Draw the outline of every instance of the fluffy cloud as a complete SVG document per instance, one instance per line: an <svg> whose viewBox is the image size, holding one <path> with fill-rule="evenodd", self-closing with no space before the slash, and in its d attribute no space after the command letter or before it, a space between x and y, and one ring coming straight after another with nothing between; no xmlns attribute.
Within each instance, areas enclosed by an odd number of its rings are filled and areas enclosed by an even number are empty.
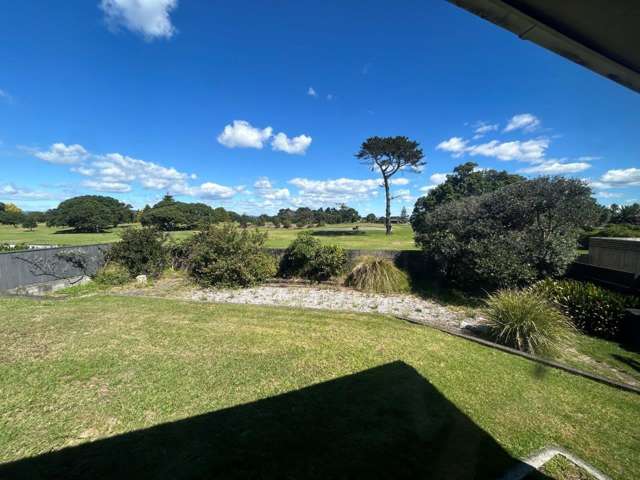
<svg viewBox="0 0 640 480"><path fill-rule="evenodd" d="M262 177L254 183L254 188L257 195L262 199L271 201L278 200L285 200L290 198L290 191L286 188L281 188L279 189L274 187L269 179L265 177Z"/></svg>
<svg viewBox="0 0 640 480"><path fill-rule="evenodd" d="M81 162L86 159L89 155L88 151L80 145L76 144L68 145L68 146L63 143L55 143L46 151L30 150L36 157L44 161L55 164L73 164Z"/></svg>
<svg viewBox="0 0 640 480"><path fill-rule="evenodd" d="M479 155L489 157L494 157L503 160L536 161L540 160L545 156L545 152L549 145L549 140L545 138L523 141L501 142L495 140L482 144L468 147L466 151L472 156Z"/></svg>
<svg viewBox="0 0 640 480"><path fill-rule="evenodd" d="M509 121L503 132L508 132L520 129L524 130L525 132L529 132L533 131L539 127L541 123L539 119L535 116L529 113L524 113L513 116Z"/></svg>
<svg viewBox="0 0 640 480"><path fill-rule="evenodd" d="M411 202L415 201L415 197L412 196L410 190L408 189L401 189L393 193L393 198L399 200L403 202Z"/></svg>
<svg viewBox="0 0 640 480"><path fill-rule="evenodd" d="M468 140L467 141L460 137L453 137L449 139L440 143L436 147L436 149L446 151L452 153L452 156L458 157L464 154L467 149Z"/></svg>
<svg viewBox="0 0 640 480"><path fill-rule="evenodd" d="M262 149L265 143L271 138L271 146L274 151L281 151L290 154L304 154L312 142L312 137L303 134L292 138L281 132L273 136L273 127L268 127L261 129L252 126L249 122L242 120L234 120L231 125L226 125L223 131L217 138L219 143L229 148L251 148Z"/></svg>
<svg viewBox="0 0 640 480"><path fill-rule="evenodd" d="M249 122L242 120L234 120L231 125L226 125L222 133L217 138L219 143L229 148L251 148L262 149L264 144L272 135L272 128L268 127L261 129L253 127Z"/></svg>
<svg viewBox="0 0 640 480"><path fill-rule="evenodd" d="M11 103L12 99L11 95L6 91L2 89L0 89L0 100L4 100L10 103Z"/></svg>
<svg viewBox="0 0 640 480"><path fill-rule="evenodd" d="M354 201L371 199L378 195L380 188L380 180L376 179L369 179L363 180L344 178L325 180L314 180L303 178L294 178L288 182L299 189L298 194L292 198L292 202L298 206L312 206L317 207L321 205L329 206Z"/></svg>
<svg viewBox="0 0 640 480"><path fill-rule="evenodd" d="M104 13L109 26L113 28L123 27L133 32L142 34L148 41L157 38L170 38L177 32L171 22L170 15L171 11L176 8L178 4L178 0L101 0L100 7Z"/></svg>
<svg viewBox="0 0 640 480"><path fill-rule="evenodd" d="M408 185L410 182L410 180L406 178L402 177L398 177L400 178L391 178L389 182L392 185L397 185L401 186Z"/></svg>
<svg viewBox="0 0 640 480"><path fill-rule="evenodd" d="M519 170L522 173L536 173L546 175L558 175L576 173L589 169L591 164L584 162L575 162L563 163L562 161L554 160L549 160L537 164L533 166Z"/></svg>
<svg viewBox="0 0 640 480"><path fill-rule="evenodd" d="M304 154L313 141L311 137L303 134L289 139L284 133L281 132L275 135L271 143L273 150L285 152L289 154Z"/></svg>
<svg viewBox="0 0 640 480"><path fill-rule="evenodd" d="M206 199L228 199L234 197L238 192L239 189L221 185L213 182L206 182L197 187L192 187L187 190L187 193L194 196Z"/></svg>
<svg viewBox="0 0 640 480"><path fill-rule="evenodd" d="M314 88L310 86L307 91L307 95L315 97L317 97L317 93Z"/></svg>
<svg viewBox="0 0 640 480"><path fill-rule="evenodd" d="M436 149L446 151L451 153L453 157L459 157L467 153L472 156L477 156L477 155L497 158L501 160L515 160L532 162L542 160L549 145L549 140L545 138L541 138L525 141L500 142L496 139L482 144L470 145L468 141L460 137L453 137L436 145Z"/></svg>
<svg viewBox="0 0 640 480"><path fill-rule="evenodd" d="M615 169L609 170L602 176L600 181L615 187L640 186L640 168L628 168L626 169Z"/></svg>

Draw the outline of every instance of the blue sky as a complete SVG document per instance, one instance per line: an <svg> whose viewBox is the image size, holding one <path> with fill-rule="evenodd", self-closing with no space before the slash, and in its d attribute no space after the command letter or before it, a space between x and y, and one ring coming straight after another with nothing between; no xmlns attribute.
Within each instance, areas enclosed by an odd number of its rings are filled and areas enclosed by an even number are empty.
<svg viewBox="0 0 640 480"><path fill-rule="evenodd" d="M111 195L140 207L158 200L167 191L186 201L201 201L247 213L274 212L283 207L353 205L363 213L383 213L383 195L376 176L353 157L367 136L405 135L422 143L428 166L420 173L394 177L394 214L437 183L458 164L470 160L485 168L499 168L528 175L563 174L590 180L599 202L620 204L640 200L640 95L480 19L445 1L261 1L207 2L183 0L71 0L56 2L24 0L3 5L0 23L0 201L13 202L27 210L46 209L71 196L93 193Z"/></svg>

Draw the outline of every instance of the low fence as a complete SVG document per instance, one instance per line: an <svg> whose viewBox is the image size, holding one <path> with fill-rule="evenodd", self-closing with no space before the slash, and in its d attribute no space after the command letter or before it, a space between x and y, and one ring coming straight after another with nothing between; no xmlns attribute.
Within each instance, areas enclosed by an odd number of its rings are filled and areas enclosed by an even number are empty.
<svg viewBox="0 0 640 480"><path fill-rule="evenodd" d="M23 288L35 285L64 285L94 274L104 264L105 254L110 248L110 244L93 245L70 247L63 247L0 253L0 292L16 292Z"/></svg>

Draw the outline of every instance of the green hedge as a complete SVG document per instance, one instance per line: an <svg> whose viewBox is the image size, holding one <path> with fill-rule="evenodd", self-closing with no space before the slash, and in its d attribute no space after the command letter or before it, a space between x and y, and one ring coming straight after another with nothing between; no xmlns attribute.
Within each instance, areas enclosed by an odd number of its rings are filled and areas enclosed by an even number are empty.
<svg viewBox="0 0 640 480"><path fill-rule="evenodd" d="M317 239L307 232L299 235L289 246L286 250L280 262L279 274L285 278L294 277L298 277L305 278L317 281L323 281L342 273L346 267L347 263L347 256L344 249L335 245L324 245Z"/></svg>
<svg viewBox="0 0 640 480"><path fill-rule="evenodd" d="M558 280L546 279L534 285L532 289L545 295L550 300L557 304L562 311L569 317L577 328L588 334L610 339L618 338L622 321L624 317L626 308L640 308L640 297L633 295L627 295L611 291L592 283L573 280Z"/></svg>

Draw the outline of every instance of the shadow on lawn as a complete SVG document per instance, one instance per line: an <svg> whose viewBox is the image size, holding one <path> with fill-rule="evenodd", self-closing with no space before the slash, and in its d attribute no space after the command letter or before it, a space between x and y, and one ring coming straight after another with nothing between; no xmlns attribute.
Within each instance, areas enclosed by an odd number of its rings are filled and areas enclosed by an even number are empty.
<svg viewBox="0 0 640 480"><path fill-rule="evenodd" d="M637 372L640 372L640 362L637 361L632 358L631 358L616 354L612 354L612 357L621 362L627 365Z"/></svg>
<svg viewBox="0 0 640 480"><path fill-rule="evenodd" d="M464 479L496 478L516 461L491 437L460 411L411 367L401 362L395 362L359 373L262 400L73 447L0 466L0 479L84 478L101 479L159 478L395 478Z"/></svg>

